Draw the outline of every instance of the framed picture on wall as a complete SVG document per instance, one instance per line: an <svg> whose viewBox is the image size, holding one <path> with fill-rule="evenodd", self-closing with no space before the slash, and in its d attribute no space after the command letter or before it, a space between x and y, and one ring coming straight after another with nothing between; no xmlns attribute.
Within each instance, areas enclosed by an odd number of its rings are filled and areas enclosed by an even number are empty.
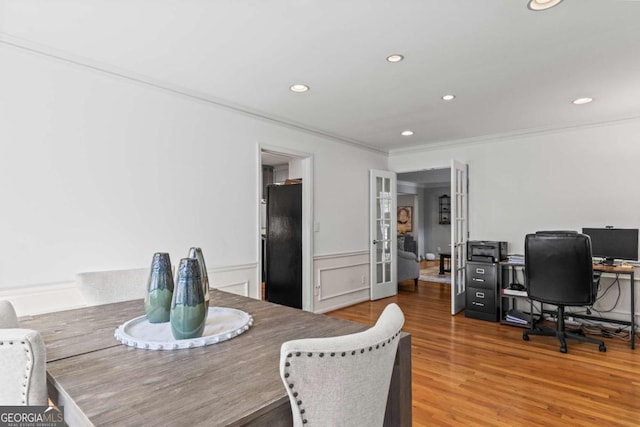
<svg viewBox="0 0 640 427"><path fill-rule="evenodd" d="M412 206L400 206L397 210L397 215L398 233L403 234L407 232L412 232Z"/></svg>

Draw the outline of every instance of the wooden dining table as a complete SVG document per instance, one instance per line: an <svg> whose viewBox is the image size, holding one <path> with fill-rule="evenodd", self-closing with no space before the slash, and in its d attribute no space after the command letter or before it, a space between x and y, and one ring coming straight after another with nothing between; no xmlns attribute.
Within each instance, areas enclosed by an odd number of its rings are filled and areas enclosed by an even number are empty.
<svg viewBox="0 0 640 427"><path fill-rule="evenodd" d="M211 305L242 310L253 316L254 322L250 329L235 338L208 346L174 350L147 350L123 345L113 336L117 327L126 321L144 314L143 300L135 300L20 318L21 327L40 331L46 346L49 396L53 402L64 408L65 420L70 426L112 425L123 426L161 425L174 426L222 425L239 426L292 426L292 418L289 400L279 374L280 347L283 342L299 338L335 336L363 331L369 326L215 290L211 291ZM399 342L388 398L385 425L394 426L411 426L411 335L403 333Z"/></svg>

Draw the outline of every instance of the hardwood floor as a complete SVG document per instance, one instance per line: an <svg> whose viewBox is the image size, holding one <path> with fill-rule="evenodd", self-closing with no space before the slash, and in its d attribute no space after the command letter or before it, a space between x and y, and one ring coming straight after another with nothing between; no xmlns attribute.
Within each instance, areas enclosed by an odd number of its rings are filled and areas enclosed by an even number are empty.
<svg viewBox="0 0 640 427"><path fill-rule="evenodd" d="M406 317L404 330L412 334L413 426L458 426L462 425L505 426L640 426L640 347L631 351L628 342L605 338L607 353L599 353L597 345L569 340L567 354L560 353L556 338L532 336L530 342L523 341L521 328L467 318L462 314L450 316L450 286L422 281L415 292L412 281L402 283L397 296L377 301L366 302L332 312L328 315L372 325L388 302L396 302L402 309Z"/></svg>

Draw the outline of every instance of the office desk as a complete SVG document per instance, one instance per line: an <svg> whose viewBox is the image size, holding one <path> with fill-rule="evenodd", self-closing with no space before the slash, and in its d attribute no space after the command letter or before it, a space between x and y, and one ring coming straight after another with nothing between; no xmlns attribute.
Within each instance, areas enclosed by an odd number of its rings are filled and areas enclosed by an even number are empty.
<svg viewBox="0 0 640 427"><path fill-rule="evenodd" d="M635 291L634 270L634 266L611 266L599 264L593 264L593 270L605 273L609 273L629 275L630 279L630 322L624 322L592 316L582 315L576 315L575 317L591 319L592 320L601 320L614 323L626 324L630 324L630 347L635 350Z"/></svg>
<svg viewBox="0 0 640 427"><path fill-rule="evenodd" d="M218 344L190 349L165 351L142 350L122 345L113 338L115 328L125 321L144 314L143 301L137 300L22 318L21 326L41 331L46 346L49 395L54 402L64 407L66 421L70 426L83 425L248 425L291 426L292 422L289 400L279 375L279 357L281 343L292 339L341 335L368 329L364 325L260 301L215 290L211 290L212 305L234 308L248 312L254 319L254 325L240 336ZM399 344L390 389L385 425L411 425L411 336L403 332Z"/></svg>
<svg viewBox="0 0 640 427"><path fill-rule="evenodd" d="M593 270L604 273L608 273L628 275L630 278L630 321L623 321L601 317L567 312L567 315L573 316L573 317L618 324L626 325L630 326L630 345L631 349L635 349L635 291L634 270L634 266L613 266L598 264L593 264ZM500 267L507 267L513 270L515 267L524 267L523 263L500 262Z"/></svg>

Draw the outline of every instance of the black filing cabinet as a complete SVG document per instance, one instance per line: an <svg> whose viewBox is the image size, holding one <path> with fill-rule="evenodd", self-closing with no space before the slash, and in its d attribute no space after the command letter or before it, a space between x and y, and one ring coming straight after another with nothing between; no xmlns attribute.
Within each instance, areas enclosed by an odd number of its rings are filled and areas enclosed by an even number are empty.
<svg viewBox="0 0 640 427"><path fill-rule="evenodd" d="M466 267L466 301L465 316L478 319L497 322L500 318L499 313L498 265L497 263L474 262L467 262Z"/></svg>

